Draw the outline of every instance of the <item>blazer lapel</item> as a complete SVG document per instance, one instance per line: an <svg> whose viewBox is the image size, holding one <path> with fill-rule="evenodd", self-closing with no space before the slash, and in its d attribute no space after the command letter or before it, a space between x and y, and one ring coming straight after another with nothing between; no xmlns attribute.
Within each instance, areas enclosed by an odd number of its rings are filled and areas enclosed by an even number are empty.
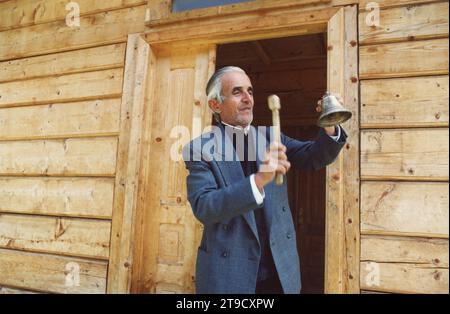
<svg viewBox="0 0 450 314"><path fill-rule="evenodd" d="M239 158L236 153L236 161L225 161L226 153L226 148L234 148L231 140L225 133L225 129L221 123L218 127L222 130L221 134L215 134L216 147L222 147L221 152L214 153L218 166L227 185L230 185L237 181L244 179L244 174ZM259 242L258 232L257 231L256 222L253 210L243 214L244 219L245 219L255 236ZM217 141L222 141L221 143L217 143ZM223 138L217 138L221 136Z"/></svg>

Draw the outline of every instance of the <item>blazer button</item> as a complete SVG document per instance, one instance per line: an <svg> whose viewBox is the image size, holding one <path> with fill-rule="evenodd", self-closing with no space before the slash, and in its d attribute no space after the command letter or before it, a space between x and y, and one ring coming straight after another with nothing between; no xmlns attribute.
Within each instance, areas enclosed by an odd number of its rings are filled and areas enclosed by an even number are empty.
<svg viewBox="0 0 450 314"><path fill-rule="evenodd" d="M286 236L287 239L291 239L291 234L289 233L287 233Z"/></svg>
<svg viewBox="0 0 450 314"><path fill-rule="evenodd" d="M283 212L286 212L286 207L283 206L282 209Z"/></svg>
<svg viewBox="0 0 450 314"><path fill-rule="evenodd" d="M223 225L223 230L225 230L225 231L229 229L228 225Z"/></svg>
<svg viewBox="0 0 450 314"><path fill-rule="evenodd" d="M228 255L229 254L225 251L223 251L221 255L222 257L226 258Z"/></svg>

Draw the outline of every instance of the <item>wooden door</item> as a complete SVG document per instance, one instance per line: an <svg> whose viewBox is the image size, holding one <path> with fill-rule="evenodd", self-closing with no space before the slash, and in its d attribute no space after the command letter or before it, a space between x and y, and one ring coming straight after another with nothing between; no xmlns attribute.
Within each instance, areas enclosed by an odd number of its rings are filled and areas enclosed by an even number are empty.
<svg viewBox="0 0 450 314"><path fill-rule="evenodd" d="M170 154L176 152L181 153L181 147L193 137L200 135L204 127L211 122L211 115L206 104L205 86L215 67L215 45L196 48L150 47L155 55L151 61L149 76L151 80L147 94L146 104L151 111L148 115L143 143L147 150L143 152L140 176L140 186L134 250L134 259L131 291L135 293L193 293L195 285L195 262L197 249L201 234L201 226L194 217L186 196L186 179L187 171L179 153L177 159L173 159ZM182 135L183 130L190 133Z"/></svg>
<svg viewBox="0 0 450 314"><path fill-rule="evenodd" d="M325 210L326 202L325 198L326 174L326 168L316 171L300 171L295 169L291 169L287 176L288 182L288 190L289 202L297 235L297 244L300 260L301 267L302 293L324 293L324 267L325 261L324 257L325 233ZM314 140L317 136L319 129L316 125L300 125L284 127L283 132L290 137L301 140Z"/></svg>

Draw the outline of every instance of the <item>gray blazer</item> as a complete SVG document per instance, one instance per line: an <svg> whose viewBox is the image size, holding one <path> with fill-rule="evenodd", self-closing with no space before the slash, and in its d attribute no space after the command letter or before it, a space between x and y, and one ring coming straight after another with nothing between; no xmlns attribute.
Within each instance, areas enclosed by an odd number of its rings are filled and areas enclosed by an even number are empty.
<svg viewBox="0 0 450 314"><path fill-rule="evenodd" d="M299 259L296 242L296 234L288 201L286 179L281 187L272 182L264 187L265 197L262 205L257 205L251 188L250 177L245 177L239 161L224 161L224 150L217 152L217 144L221 141L227 145L233 145L228 137L213 132L209 132L194 140L183 148L183 157L188 170L187 185L188 198L195 216L204 226L203 235L198 252L196 266L196 293L222 293L226 294L247 293L255 293L256 283L260 257L260 247L254 212L263 208L267 223L272 254L284 293L299 293L301 289ZM287 147L287 156L293 167L303 170L316 170L324 167L334 161L344 144L347 136L341 127L341 136L337 142L332 139L321 129L315 141L298 141L282 134L281 142ZM269 145L269 132L261 132L252 126L249 133L255 141L265 138L265 146ZM199 147L206 147L207 143L212 144L202 151L200 160L192 161L193 153L200 154ZM255 159L259 170L260 159L263 155L260 149ZM219 129L224 130L222 124Z"/></svg>

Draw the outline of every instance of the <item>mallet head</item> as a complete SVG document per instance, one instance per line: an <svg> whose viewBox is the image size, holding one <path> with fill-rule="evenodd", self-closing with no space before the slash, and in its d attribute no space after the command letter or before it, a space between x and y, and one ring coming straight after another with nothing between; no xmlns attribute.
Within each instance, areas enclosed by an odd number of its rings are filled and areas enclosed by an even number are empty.
<svg viewBox="0 0 450 314"><path fill-rule="evenodd" d="M268 106L271 111L278 110L280 110L281 106L280 104L280 100L278 96L276 95L270 95L268 98Z"/></svg>

